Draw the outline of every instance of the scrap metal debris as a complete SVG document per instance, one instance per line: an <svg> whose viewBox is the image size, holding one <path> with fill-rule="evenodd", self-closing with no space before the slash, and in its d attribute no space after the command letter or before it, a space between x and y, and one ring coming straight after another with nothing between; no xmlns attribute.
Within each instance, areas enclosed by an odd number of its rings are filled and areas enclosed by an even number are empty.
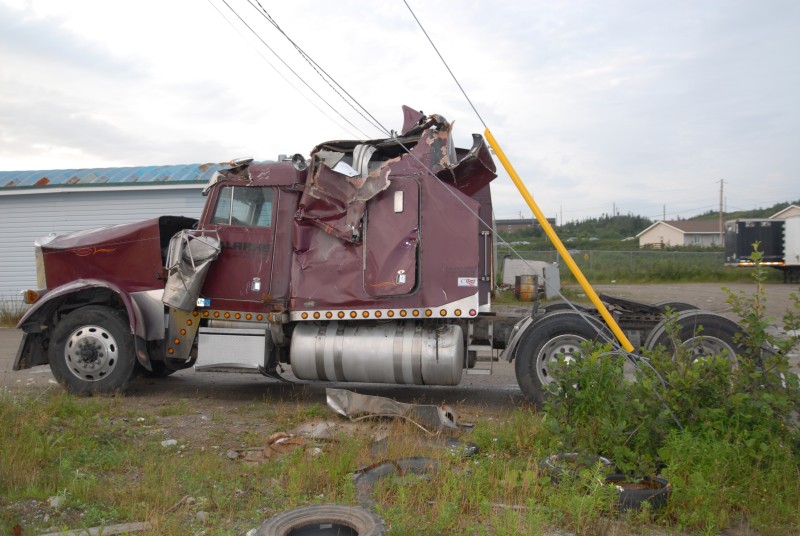
<svg viewBox="0 0 800 536"><path fill-rule="evenodd" d="M392 417L408 420L429 434L446 430L453 430L458 428L455 412L448 406L423 405L402 403L385 397L358 394L348 390L327 388L326 393L328 407L337 413L354 421L371 418Z"/></svg>
<svg viewBox="0 0 800 536"><path fill-rule="evenodd" d="M260 463L281 455L306 445L306 440L302 437L282 432L273 434L268 438L267 443L263 448L243 449L231 449L226 452L229 459L236 460L240 459L248 463Z"/></svg>

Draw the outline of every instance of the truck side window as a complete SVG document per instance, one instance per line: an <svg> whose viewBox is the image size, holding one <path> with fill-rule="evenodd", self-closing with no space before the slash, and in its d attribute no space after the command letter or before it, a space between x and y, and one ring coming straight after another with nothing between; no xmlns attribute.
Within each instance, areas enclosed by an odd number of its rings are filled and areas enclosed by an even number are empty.
<svg viewBox="0 0 800 536"><path fill-rule="evenodd" d="M212 219L212 223L237 226L260 227L270 227L272 218L273 192L272 188L268 187L225 186L220 191Z"/></svg>

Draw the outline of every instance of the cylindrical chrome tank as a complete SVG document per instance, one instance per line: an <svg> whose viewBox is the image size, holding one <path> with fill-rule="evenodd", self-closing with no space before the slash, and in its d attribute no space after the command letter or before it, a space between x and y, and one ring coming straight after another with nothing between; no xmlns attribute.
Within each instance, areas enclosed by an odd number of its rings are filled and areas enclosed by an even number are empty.
<svg viewBox="0 0 800 536"><path fill-rule="evenodd" d="M460 383L464 361L464 347L462 331L458 325L443 325L433 328L412 321L404 322L399 321L368 325L335 322L298 324L292 334L290 356L292 371L299 379L347 382L388 383L425 385L456 385Z"/></svg>

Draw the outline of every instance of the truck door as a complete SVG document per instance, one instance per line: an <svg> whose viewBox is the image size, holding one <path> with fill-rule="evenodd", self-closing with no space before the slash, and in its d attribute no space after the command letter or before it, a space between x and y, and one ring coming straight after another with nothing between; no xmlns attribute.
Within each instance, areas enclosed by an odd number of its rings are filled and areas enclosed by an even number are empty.
<svg viewBox="0 0 800 536"><path fill-rule="evenodd" d="M419 185L415 178L407 177L392 177L390 187L370 200L368 204L364 252L364 288L367 294L377 297L410 294L416 287L419 234Z"/></svg>
<svg viewBox="0 0 800 536"><path fill-rule="evenodd" d="M276 193L274 187L241 185L224 185L217 192L216 202L207 224L219 230L222 249L220 255L210 269L203 288L203 296L212 299L212 308L216 299L255 302L262 302L268 299L270 279L272 270L272 253L275 227L273 206Z"/></svg>

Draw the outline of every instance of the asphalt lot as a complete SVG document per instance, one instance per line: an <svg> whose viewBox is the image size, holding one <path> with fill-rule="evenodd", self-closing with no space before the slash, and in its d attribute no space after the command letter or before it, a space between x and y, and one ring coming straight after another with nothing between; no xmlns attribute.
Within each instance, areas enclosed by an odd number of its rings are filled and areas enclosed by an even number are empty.
<svg viewBox="0 0 800 536"><path fill-rule="evenodd" d="M258 375L196 372L192 369L181 371L168 378L160 379L137 379L127 392L128 397L163 398L167 399L196 398L207 399L223 404L262 400L304 400L325 404L325 387L353 389L366 394L390 397L403 402L428 403L499 410L510 409L524 401L516 382L513 365L500 360L492 364L492 375L464 375L460 385L453 387L405 386L353 384L333 384L321 382L307 382L285 383ZM679 300L694 304L702 308L733 317L724 292L719 284L684 284L676 285L596 285L598 292L652 302L667 300ZM57 391L63 389L54 382L48 366L15 372L11 370L21 336L16 329L0 328L0 386L11 388L46 388ZM789 293L797 291L797 286L775 284L767 286L767 314L776 318L781 316L791 303ZM736 291L752 292L752 285L729 285ZM482 362L479 366L488 367L490 363ZM795 355L794 362L799 363L800 359ZM292 379L290 372L286 377Z"/></svg>
<svg viewBox="0 0 800 536"><path fill-rule="evenodd" d="M460 385L453 387L431 386L405 386L362 384L344 384L297 381L289 372L283 376L295 383L286 383L254 374L196 372L192 369L180 371L167 378L155 379L137 378L126 392L127 396L135 398L142 397L172 399L197 398L217 401L222 404L263 400L301 400L325 404L325 388L329 387L349 389L357 389L360 393L389 397L402 402L435 404L466 405L488 409L510 409L523 402L523 396L516 383L513 364L502 361L479 363L479 367L492 367L492 375L464 375ZM61 390L61 386L56 384L48 365L15 372L11 370L21 336L20 332L14 329L0 328L0 387Z"/></svg>

